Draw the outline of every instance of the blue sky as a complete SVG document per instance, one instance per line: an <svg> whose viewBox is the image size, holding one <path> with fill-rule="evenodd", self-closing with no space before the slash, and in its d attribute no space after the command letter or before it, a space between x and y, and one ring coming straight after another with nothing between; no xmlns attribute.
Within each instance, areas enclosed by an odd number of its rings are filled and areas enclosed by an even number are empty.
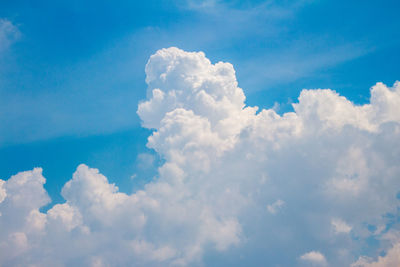
<svg viewBox="0 0 400 267"><path fill-rule="evenodd" d="M398 12L400 5L398 1L220 1L216 0L126 1L6 1L0 2L0 179L6 179L19 172L42 166L47 181L45 187L53 201L44 210L64 201L60 194L61 189L81 162L97 168L113 183L117 184L122 192L130 193L142 188L157 174L157 168L165 161L155 151L145 147L151 130L142 128L137 113L138 103L148 97L144 68L150 56L160 49L173 46L188 51L203 51L213 64L219 61L229 62L234 66L239 85L245 93L247 105L275 109L278 114L294 110L290 104L295 103L302 89L331 88L356 104L369 103L370 88L380 81L391 87L400 77L400 23ZM221 254L208 254L206 261L218 261Z"/></svg>

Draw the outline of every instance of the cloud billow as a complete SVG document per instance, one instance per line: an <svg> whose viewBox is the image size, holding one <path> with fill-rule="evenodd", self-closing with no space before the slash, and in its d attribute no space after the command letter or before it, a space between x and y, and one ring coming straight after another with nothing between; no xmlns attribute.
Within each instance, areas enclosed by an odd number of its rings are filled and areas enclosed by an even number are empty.
<svg viewBox="0 0 400 267"><path fill-rule="evenodd" d="M269 264L300 265L306 263L339 266L354 264L368 266L375 260L363 256L362 252L370 238L378 239L384 250L396 249L400 241L398 224L389 222L390 214L395 215L399 204L396 196L400 188L400 85L396 83L392 88L380 83L372 87L370 103L359 107L330 89L303 90L293 111L280 115L273 110L246 106L243 90L238 86L233 65L221 62L213 64L201 53L189 53L176 48L160 49L151 56L146 66L146 81L148 85L148 99L138 104L138 113L144 127L154 130L148 141L148 147L153 149L166 161L158 170L157 179L133 194L122 193L97 170L81 164L61 191L66 203L55 205L44 214L38 209L50 202L44 187L45 179L40 168L18 174L5 181L0 180L0 265L78 266L148 266L201 265L210 253L246 258L249 249L265 249L265 253L257 256L261 265ZM375 230L369 231L367 225L373 225Z"/></svg>

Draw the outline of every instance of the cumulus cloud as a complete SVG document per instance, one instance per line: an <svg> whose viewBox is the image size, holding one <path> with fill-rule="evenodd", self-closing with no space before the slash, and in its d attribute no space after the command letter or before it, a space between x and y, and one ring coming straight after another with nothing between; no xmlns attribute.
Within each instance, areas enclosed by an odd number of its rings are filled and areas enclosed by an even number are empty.
<svg viewBox="0 0 400 267"><path fill-rule="evenodd" d="M372 259L368 257L360 257L357 262L354 263L350 266L355 267L385 267L396 266L400 266L400 243L396 243L392 248L390 248L385 256L379 256L376 262Z"/></svg>
<svg viewBox="0 0 400 267"><path fill-rule="evenodd" d="M327 262L324 255L317 251L310 251L310 252L303 254L300 258L301 260L309 262L312 264L319 265L326 265L327 263Z"/></svg>
<svg viewBox="0 0 400 267"><path fill-rule="evenodd" d="M340 233L349 233L351 230L351 226L350 226L345 222L342 220L338 218L336 218L331 220L331 223L335 232L335 233L339 234Z"/></svg>
<svg viewBox="0 0 400 267"><path fill-rule="evenodd" d="M292 266L306 261L325 265L327 259L320 252L312 251L301 256L305 245L324 253L332 266L345 266L355 262L371 235L379 241L381 236L368 230L367 225L393 227L389 214L396 214L399 202L396 196L400 187L400 82L390 88L380 82L371 88L370 103L358 106L330 89L302 90L293 112L278 115L273 109L261 109L245 106L245 95L236 80L235 71L231 64L220 62L213 64L202 53L186 52L176 48L160 49L150 57L145 69L148 88L148 98L139 104L137 112L141 119L143 127L154 129L146 144L163 159L156 178L141 190L131 194L122 193L97 170L81 164L61 191L66 203L55 205L45 213L38 210L50 201L43 187L45 179L40 168L20 173L5 181L0 180L0 265L77 266L124 266L128 265L147 266L200 265L216 255L228 255L219 263L226 266L229 259L255 259L251 251L263 249L256 257L265 264ZM342 235L332 235L332 226L336 233L351 233L355 238L346 238ZM277 216L270 216L284 205L284 211ZM285 257L273 257L284 253Z"/></svg>

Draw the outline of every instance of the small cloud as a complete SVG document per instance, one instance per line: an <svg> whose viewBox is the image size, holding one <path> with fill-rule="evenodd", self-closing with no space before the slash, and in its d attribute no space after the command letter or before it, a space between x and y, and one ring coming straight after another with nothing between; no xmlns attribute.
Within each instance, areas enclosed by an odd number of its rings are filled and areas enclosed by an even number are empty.
<svg viewBox="0 0 400 267"><path fill-rule="evenodd" d="M301 260L306 261L314 265L316 265L325 266L327 263L325 256L321 253L317 251L311 251L307 253L306 253L300 257Z"/></svg>
<svg viewBox="0 0 400 267"><path fill-rule="evenodd" d="M336 234L343 233L349 233L351 231L352 227L347 224L347 223L342 220L338 218L336 218L331 220L331 224L333 227L334 231Z"/></svg>
<svg viewBox="0 0 400 267"><path fill-rule="evenodd" d="M1 52L6 49L13 43L17 40L18 40L20 36L20 32L16 26L13 23L6 19L0 18L0 52Z"/></svg>
<svg viewBox="0 0 400 267"><path fill-rule="evenodd" d="M276 212L286 203L282 200L279 199L273 203L269 205L267 205L267 209L269 213L274 214L278 213Z"/></svg>

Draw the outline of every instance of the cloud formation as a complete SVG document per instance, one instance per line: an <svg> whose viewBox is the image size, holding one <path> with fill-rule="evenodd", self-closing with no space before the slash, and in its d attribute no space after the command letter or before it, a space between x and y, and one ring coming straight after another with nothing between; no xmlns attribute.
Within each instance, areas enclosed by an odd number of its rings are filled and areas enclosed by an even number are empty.
<svg viewBox="0 0 400 267"><path fill-rule="evenodd" d="M50 201L43 187L45 179L40 168L20 173L5 181L0 180L0 265L77 266L155 266L200 265L212 255L249 258L253 249L263 251L256 257L260 265L279 264L293 266L305 260L336 266L350 265L360 257L370 237L380 241L390 231L396 234L396 224L389 220L397 214L398 204L397 194L400 188L400 82L390 88L380 82L371 88L371 102L359 107L330 89L302 90L293 112L278 115L273 109L261 109L245 106L245 96L237 81L232 64L220 62L212 64L202 52L192 53L175 48L160 49L151 56L146 66L146 82L148 86L148 99L140 103L137 111L143 126L154 130L148 141L148 147L154 149L165 162L158 169L157 179L133 194L122 193L97 170L81 164L61 191L66 203L54 205L46 214L38 210ZM372 251L370 256L375 257L379 251Z"/></svg>
<svg viewBox="0 0 400 267"><path fill-rule="evenodd" d="M396 243L392 248L390 248L385 256L379 256L376 262L372 259L367 257L360 257L357 262L356 262L350 266L355 267L385 267L396 266L400 266L400 243Z"/></svg>

